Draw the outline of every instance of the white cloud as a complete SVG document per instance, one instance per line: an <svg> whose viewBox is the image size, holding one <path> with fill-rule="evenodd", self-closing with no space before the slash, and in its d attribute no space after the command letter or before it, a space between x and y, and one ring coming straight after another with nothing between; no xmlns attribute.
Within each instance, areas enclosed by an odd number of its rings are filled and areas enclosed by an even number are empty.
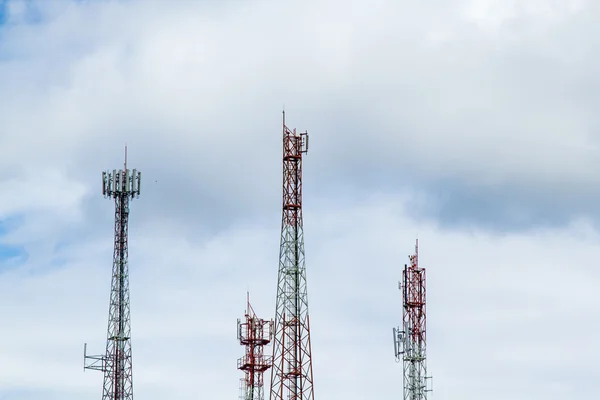
<svg viewBox="0 0 600 400"><path fill-rule="evenodd" d="M16 218L1 242L24 247L29 259L22 265L0 263L0 310L5 326L0 332L0 384L8 398L89 399L100 396L102 375L82 371L82 344L88 342L91 353L104 350L112 247L112 204L100 198L100 170L121 166L123 143L129 143L130 165L143 171L142 197L132 204L130 260L135 393L137 397L190 399L199 397L230 398L238 395L236 360L244 351L236 342L235 321L243 314L246 289L259 315L268 319L274 310L279 241L281 170L280 111L285 103L289 125L311 133L311 148L305 163L306 243L316 396L353 398L400 396L402 367L394 363L390 329L400 323L401 307L397 279L418 234L421 242L421 261L428 270L429 368L434 377L435 399L558 399L566 396L589 397L600 389L593 379L582 380L594 371L600 348L595 344L598 274L595 268L597 233L589 219L571 220L567 226L500 235L476 228L460 231L444 229L428 218L415 223L416 208L436 201L419 187L397 194L409 181L450 178L478 187L505 185L555 198L571 193L593 193L598 156L593 89L597 83L592 37L599 14L593 4L558 2L527 10L505 2L439 2L417 5L406 2L286 2L89 2L77 5L57 1L43 10L50 18L37 24L2 27L0 45L0 182L5 190L0 206L1 218Z"/></svg>
<svg viewBox="0 0 600 400"><path fill-rule="evenodd" d="M553 183L574 179L586 182L596 179L589 172L597 157L587 137L595 137L587 111L569 104L564 89L577 83L576 66L567 64L574 37L562 35L564 30L576 27L582 14L571 14L571 19L554 22L541 13L513 9L525 24L546 23L543 36L504 25L500 37L490 37L455 11L442 18L447 7L393 5L383 2L377 7L342 7L333 1L318 9L312 2L275 7L265 1L252 6L230 5L225 10L205 11L205 6L180 3L173 7L132 3L70 7L63 18L56 17L49 28L43 25L32 28L36 38L21 44L34 55L46 37L66 46L74 42L72 31L82 31L89 38L88 51L74 51L57 72L62 84L44 83L50 101L36 103L34 127L18 123L13 128L14 136L45 131L48 138L60 137L71 143L56 150L73 151L73 146L91 146L107 150L112 137L133 142L147 140L148 151L174 151L184 145L197 157L196 165L225 168L220 157L213 156L227 150L234 157L248 156L263 171L266 167L255 154L266 145L266 135L252 133L265 130L273 110L287 104L291 116L309 114L301 120L317 131L326 118L366 121L372 130L340 133L329 129L320 136L335 160L350 149L357 160L361 146L369 150L368 158L379 155L380 163L370 162L371 167L408 164L425 158L428 164L414 167L437 175L442 168L448 175L466 174L470 179L533 182L543 179ZM449 40L437 45L427 44L426 35L438 31ZM363 115L342 115L351 109L363 109ZM230 137L229 142L207 138L219 135ZM332 108L336 116L321 115ZM54 59L47 53L42 62ZM593 16L581 21L592 24ZM516 33L509 42L505 36ZM590 69L585 76L594 79ZM49 144L38 139L39 146ZM399 158L396 149L404 150Z"/></svg>

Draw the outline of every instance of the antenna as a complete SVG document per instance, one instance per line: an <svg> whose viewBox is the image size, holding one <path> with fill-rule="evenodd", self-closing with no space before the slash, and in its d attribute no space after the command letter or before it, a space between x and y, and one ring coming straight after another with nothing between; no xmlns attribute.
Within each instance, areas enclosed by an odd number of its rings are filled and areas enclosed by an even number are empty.
<svg viewBox="0 0 600 400"><path fill-rule="evenodd" d="M258 318L251 305L249 299L249 292L247 292L247 309L244 322L238 319L238 339L241 345L245 346L245 355L238 359L238 369L244 371L244 377L240 382L240 400L264 400L264 380L263 375L272 365L272 357L264 355L264 347L270 343L273 337L273 321L268 321Z"/></svg>
<svg viewBox="0 0 600 400"><path fill-rule="evenodd" d="M115 227L112 277L106 350L104 354L91 356L87 354L87 344L84 344L84 369L92 369L102 371L104 375L104 379L102 400L129 400L133 399L130 314L129 291L128 238L129 202L140 195L140 187L141 173L134 169L131 175L127 169L127 145L125 144L124 170L106 171L102 173L102 193L107 198L112 198L115 203Z"/></svg>
<svg viewBox="0 0 600 400"><path fill-rule="evenodd" d="M428 388L428 384L432 382L431 377L427 376L426 355L426 292L425 269L419 266L418 259L418 238L415 243L415 253L409 256L410 265L404 265L402 282L399 286L403 297L403 321L402 328L394 329L394 350L397 361L403 361L404 365L403 388L403 400L426 400L428 392L432 391L432 387Z"/></svg>

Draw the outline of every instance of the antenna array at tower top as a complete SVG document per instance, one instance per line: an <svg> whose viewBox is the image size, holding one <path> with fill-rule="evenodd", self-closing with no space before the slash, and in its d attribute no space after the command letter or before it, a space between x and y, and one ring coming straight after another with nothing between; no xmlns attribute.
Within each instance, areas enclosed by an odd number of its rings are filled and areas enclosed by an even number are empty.
<svg viewBox="0 0 600 400"><path fill-rule="evenodd" d="M106 197L128 196L132 198L136 198L140 196L141 178L141 173L134 168L133 171L127 170L120 170L106 171L102 173L102 194Z"/></svg>

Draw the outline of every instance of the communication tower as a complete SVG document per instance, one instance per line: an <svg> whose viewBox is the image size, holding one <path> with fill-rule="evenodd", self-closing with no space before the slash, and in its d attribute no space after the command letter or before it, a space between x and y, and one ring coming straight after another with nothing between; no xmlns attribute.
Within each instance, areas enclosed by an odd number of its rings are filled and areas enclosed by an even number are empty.
<svg viewBox="0 0 600 400"><path fill-rule="evenodd" d="M403 296L403 328L393 328L395 357L398 362L403 361L403 386L404 400L426 400L428 392L432 391L427 384L432 378L427 376L426 359L426 288L425 269L418 266L418 240L416 240L415 255L409 256L410 266L404 265L403 276L403 281L398 284Z"/></svg>
<svg viewBox="0 0 600 400"><path fill-rule="evenodd" d="M105 197L115 199L115 225L113 262L106 351L104 355L93 356L87 355L87 344L84 344L84 369L90 369L102 371L104 375L103 393L102 400L133 400L132 371L132 359L130 333L130 312L129 289L128 256L128 228L129 206L130 200L138 197L140 193L141 173L135 169L131 171L127 169L127 147L125 147L125 161L123 170L102 172L102 192Z"/></svg>
<svg viewBox="0 0 600 400"><path fill-rule="evenodd" d="M273 321L267 321L257 317L250 303L248 293L247 304L244 323L238 319L238 339L241 345L245 346L245 354L243 358L238 359L238 369L245 371L245 377L241 379L240 386L240 400L264 400L264 383L263 374L272 366L272 356L264 356L264 347L270 343L273 335Z"/></svg>
<svg viewBox="0 0 600 400"><path fill-rule="evenodd" d="M274 326L273 367L271 378L270 400L314 400L314 395L307 290L302 212L302 159L308 148L308 132L296 133L296 129L291 130L285 125L285 111L283 117L283 202L281 235L275 322Z"/></svg>

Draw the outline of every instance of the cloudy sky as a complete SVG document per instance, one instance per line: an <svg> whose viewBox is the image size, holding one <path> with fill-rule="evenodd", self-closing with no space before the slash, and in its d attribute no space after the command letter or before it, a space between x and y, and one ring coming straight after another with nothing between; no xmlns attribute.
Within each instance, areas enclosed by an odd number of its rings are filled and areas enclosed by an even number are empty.
<svg viewBox="0 0 600 400"><path fill-rule="evenodd" d="M259 316L274 317L281 214L281 109L285 107L288 124L311 134L304 174L305 237L316 399L401 399L402 369L393 356L392 328L401 323L401 297L396 285L418 235L421 263L428 273L428 364L436 400L524 400L595 399L600 391L597 332L600 328L600 247L600 123L597 118L600 101L600 3L590 0L435 0L424 2L399 0L205 1L0 0L0 246L0 400L91 400L101 398L102 374L83 370L83 342L97 354L105 347L113 240L113 203L101 197L100 172L122 166L124 143L129 147L129 166L143 171L142 196L131 205L130 250L134 390L138 399L236 399L240 390L236 361L244 352L236 340L236 319L243 316L247 289Z"/></svg>

